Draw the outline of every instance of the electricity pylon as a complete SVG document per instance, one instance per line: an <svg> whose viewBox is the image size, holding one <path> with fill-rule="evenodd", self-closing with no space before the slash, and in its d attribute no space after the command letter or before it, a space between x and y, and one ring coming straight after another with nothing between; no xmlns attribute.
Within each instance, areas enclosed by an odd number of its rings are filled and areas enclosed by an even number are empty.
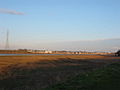
<svg viewBox="0 0 120 90"><path fill-rule="evenodd" d="M9 49L9 30L7 30L6 37L6 42L5 49Z"/></svg>

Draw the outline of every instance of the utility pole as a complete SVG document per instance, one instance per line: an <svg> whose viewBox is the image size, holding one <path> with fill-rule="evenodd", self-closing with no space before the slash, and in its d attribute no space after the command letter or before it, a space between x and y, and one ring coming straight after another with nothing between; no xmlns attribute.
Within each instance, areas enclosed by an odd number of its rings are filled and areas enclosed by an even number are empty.
<svg viewBox="0 0 120 90"><path fill-rule="evenodd" d="M6 37L6 42L5 49L9 49L9 30L7 30Z"/></svg>

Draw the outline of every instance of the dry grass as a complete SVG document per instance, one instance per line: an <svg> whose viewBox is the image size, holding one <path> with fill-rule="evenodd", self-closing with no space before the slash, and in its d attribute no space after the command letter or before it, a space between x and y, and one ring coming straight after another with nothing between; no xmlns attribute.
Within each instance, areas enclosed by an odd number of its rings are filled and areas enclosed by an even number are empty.
<svg viewBox="0 0 120 90"><path fill-rule="evenodd" d="M106 62L107 59L107 61L110 60L108 61L116 60L120 59L119 57L104 56L94 55L55 55L49 56L51 55L40 56L36 56L33 55L29 56L0 56L0 68L5 67L11 65L17 64L21 65L25 65L25 64L38 62L47 61L45 60L49 61L49 65L50 63L50 61L56 61L57 60L58 61L62 59L67 60L65 59L69 60L67 59L74 60L89 60L97 62L97 61L100 62L98 61L102 62L100 61L105 62Z"/></svg>

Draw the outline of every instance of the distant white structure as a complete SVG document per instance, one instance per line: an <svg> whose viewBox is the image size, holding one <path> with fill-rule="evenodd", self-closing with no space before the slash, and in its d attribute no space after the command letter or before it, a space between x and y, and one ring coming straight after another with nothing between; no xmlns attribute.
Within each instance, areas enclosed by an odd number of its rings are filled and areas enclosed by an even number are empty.
<svg viewBox="0 0 120 90"><path fill-rule="evenodd" d="M43 53L47 54L51 54L52 52L53 51L41 50L33 50L29 49L31 50L27 50L27 52L32 53L42 53L45 54Z"/></svg>
<svg viewBox="0 0 120 90"><path fill-rule="evenodd" d="M45 53L52 54L52 51L45 51Z"/></svg>

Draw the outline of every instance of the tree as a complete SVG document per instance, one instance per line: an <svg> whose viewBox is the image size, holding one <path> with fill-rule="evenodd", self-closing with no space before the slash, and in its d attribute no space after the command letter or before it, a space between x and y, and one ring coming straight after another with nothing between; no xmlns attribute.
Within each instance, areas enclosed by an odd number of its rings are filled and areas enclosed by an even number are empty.
<svg viewBox="0 0 120 90"><path fill-rule="evenodd" d="M120 50L118 50L115 54L115 56L120 56Z"/></svg>

